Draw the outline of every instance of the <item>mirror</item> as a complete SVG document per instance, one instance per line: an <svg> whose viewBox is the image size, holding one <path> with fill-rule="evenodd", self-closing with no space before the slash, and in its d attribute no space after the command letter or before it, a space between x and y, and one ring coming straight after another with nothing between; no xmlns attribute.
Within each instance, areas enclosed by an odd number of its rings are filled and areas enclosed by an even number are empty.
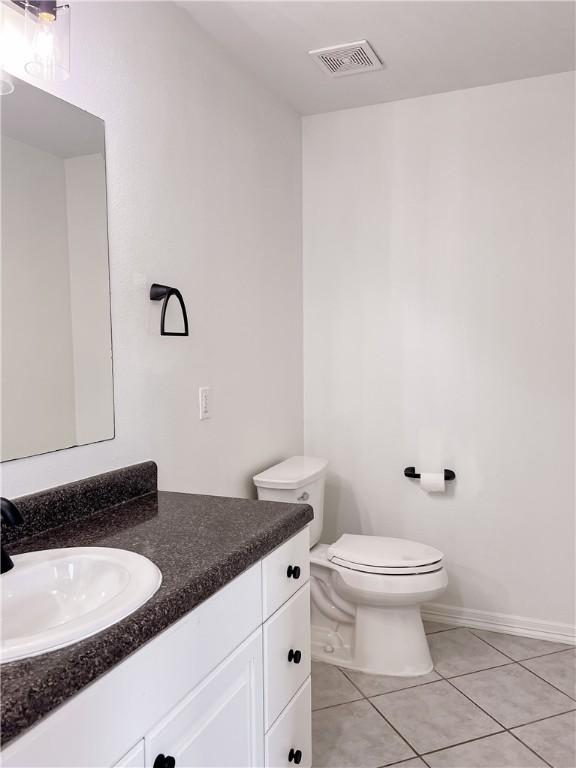
<svg viewBox="0 0 576 768"><path fill-rule="evenodd" d="M1 358L2 380L1 407L1 461L5 461L114 438L113 382L106 193L104 121L14 77L14 92L1 97L1 300Z"/></svg>

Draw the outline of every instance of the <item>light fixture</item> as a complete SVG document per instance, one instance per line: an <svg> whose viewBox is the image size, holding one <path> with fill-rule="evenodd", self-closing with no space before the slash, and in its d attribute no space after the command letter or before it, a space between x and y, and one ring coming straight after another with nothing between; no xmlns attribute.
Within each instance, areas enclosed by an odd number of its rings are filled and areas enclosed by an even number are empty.
<svg viewBox="0 0 576 768"><path fill-rule="evenodd" d="M0 69L0 96L5 96L10 94L14 92L14 85L12 77L6 72Z"/></svg>
<svg viewBox="0 0 576 768"><path fill-rule="evenodd" d="M25 35L29 50L28 59L24 66L26 72L34 77L45 80L62 80L69 77L70 69L70 5L64 0L13 0L15 4L23 8L25 17Z"/></svg>

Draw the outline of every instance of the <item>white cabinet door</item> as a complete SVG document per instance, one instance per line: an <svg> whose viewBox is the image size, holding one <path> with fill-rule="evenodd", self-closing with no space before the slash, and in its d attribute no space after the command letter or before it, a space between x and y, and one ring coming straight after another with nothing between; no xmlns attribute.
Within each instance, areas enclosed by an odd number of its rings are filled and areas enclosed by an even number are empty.
<svg viewBox="0 0 576 768"><path fill-rule="evenodd" d="M134 747L115 764L114 768L145 768L144 755L144 739L137 743Z"/></svg>
<svg viewBox="0 0 576 768"><path fill-rule="evenodd" d="M264 558L262 562L262 578L264 619L268 618L304 584L309 580L310 562L309 545L310 547L309 526L306 527L278 547Z"/></svg>
<svg viewBox="0 0 576 768"><path fill-rule="evenodd" d="M310 674L311 669L310 648L310 587L307 583L264 624L265 709L265 729L268 730L277 717Z"/></svg>
<svg viewBox="0 0 576 768"><path fill-rule="evenodd" d="M311 707L311 682L309 677L308 679L290 702L266 735L266 768L288 768L292 765L298 765L302 768L309 768L312 764Z"/></svg>
<svg viewBox="0 0 576 768"><path fill-rule="evenodd" d="M146 767L151 768L158 754L174 757L176 768L214 768L223 766L236 768L263 765L264 739L262 689L263 685L262 662L262 638L260 628L174 708L167 715L145 738L146 748Z"/></svg>

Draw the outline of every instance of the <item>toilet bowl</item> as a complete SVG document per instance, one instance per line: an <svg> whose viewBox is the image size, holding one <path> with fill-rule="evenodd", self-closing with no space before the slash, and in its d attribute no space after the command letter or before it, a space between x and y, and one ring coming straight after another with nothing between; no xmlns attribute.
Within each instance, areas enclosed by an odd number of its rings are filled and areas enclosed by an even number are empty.
<svg viewBox="0 0 576 768"><path fill-rule="evenodd" d="M324 481L327 464L325 460L308 457L293 457L257 475L254 479L259 499L310 503L314 510L314 519L310 526L312 652L313 658L368 673L396 676L416 676L431 672L433 665L420 614L420 604L437 599L444 591L448 584L443 554L433 547L409 540L376 536L344 534L332 545L318 543L322 531L323 515Z"/></svg>
<svg viewBox="0 0 576 768"><path fill-rule="evenodd" d="M312 598L320 612L333 621L332 634L338 632L340 624L352 626L353 634L350 643L339 641L340 654L333 646L329 651L319 643L315 657L350 668L370 673L397 676L414 676L426 674L432 670L433 665L420 614L420 604L436 599L447 587L447 577L441 553L430 547L406 540L372 536L352 536L344 535L331 547L320 544L311 549L311 574L313 582ZM360 555L364 546L381 551L376 565L374 557ZM401 550L405 558L403 564L398 565L394 555ZM331 604L346 615L338 616L330 611ZM345 558L344 554L352 544L354 553Z"/></svg>

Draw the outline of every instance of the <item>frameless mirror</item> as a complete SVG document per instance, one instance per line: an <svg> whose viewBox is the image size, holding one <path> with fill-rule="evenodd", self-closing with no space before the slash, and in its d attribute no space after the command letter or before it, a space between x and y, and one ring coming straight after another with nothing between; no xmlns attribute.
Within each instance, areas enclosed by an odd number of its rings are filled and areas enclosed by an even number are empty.
<svg viewBox="0 0 576 768"><path fill-rule="evenodd" d="M114 424L104 125L102 120L31 85L13 78L14 92L1 97L1 300L1 364L2 382L1 405L1 460L4 461L114 438Z"/></svg>

